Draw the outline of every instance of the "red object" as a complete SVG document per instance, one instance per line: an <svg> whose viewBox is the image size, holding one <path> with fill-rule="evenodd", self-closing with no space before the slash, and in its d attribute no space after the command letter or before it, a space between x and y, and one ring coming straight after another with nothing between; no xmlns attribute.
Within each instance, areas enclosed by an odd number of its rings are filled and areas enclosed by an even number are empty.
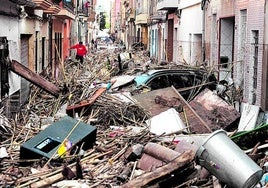
<svg viewBox="0 0 268 188"><path fill-rule="evenodd" d="M125 132L125 131L118 129L114 130L114 131L109 133L109 135L108 133L109 137L113 137L112 138L114 137L123 135Z"/></svg>
<svg viewBox="0 0 268 188"><path fill-rule="evenodd" d="M70 47L70 49L76 49L77 51L77 55L82 56L86 55L87 51L86 47L82 44L77 44L75 45Z"/></svg>
<svg viewBox="0 0 268 188"><path fill-rule="evenodd" d="M87 2L86 1L84 5L86 8L90 7L90 2L88 1Z"/></svg>
<svg viewBox="0 0 268 188"><path fill-rule="evenodd" d="M74 112L85 107L87 107L93 104L97 99L100 95L106 91L106 88L99 88L99 89L94 92L94 93L89 99L81 101L79 104L71 105L73 106L68 106L66 109L67 115L68 113L71 117L72 112Z"/></svg>

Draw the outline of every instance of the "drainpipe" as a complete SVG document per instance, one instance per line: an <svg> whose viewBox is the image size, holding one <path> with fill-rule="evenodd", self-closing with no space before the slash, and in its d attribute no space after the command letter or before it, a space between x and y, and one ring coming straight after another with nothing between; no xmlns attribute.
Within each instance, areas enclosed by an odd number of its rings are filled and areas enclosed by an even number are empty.
<svg viewBox="0 0 268 188"><path fill-rule="evenodd" d="M48 30L49 34L49 45L48 43L49 47L48 45L49 59L49 65L51 68L51 70L54 70L52 56L53 58L52 54L53 40L52 42L53 38L52 40L53 34L53 24L52 17L50 14L49 19L49 32Z"/></svg>
<svg viewBox="0 0 268 188"><path fill-rule="evenodd" d="M202 54L201 52L202 56L202 60L204 64L205 60L205 56L206 58L205 54L206 50L205 52L206 48L205 50L205 17L206 13L205 15L206 1L208 0L202 0L201 2L202 18Z"/></svg>

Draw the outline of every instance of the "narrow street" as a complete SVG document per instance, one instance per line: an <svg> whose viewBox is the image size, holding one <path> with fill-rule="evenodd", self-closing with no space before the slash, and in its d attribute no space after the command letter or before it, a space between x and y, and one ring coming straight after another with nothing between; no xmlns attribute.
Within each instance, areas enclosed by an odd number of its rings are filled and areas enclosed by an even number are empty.
<svg viewBox="0 0 268 188"><path fill-rule="evenodd" d="M3 0L0 9L0 94L0 187L33 188L146 188L268 188L268 79L267 62L268 46L267 21L268 0L148 0Z"/></svg>
<svg viewBox="0 0 268 188"><path fill-rule="evenodd" d="M142 187L146 186L171 187L205 186L213 187L216 182L209 172L197 164L195 153L211 132L226 129L229 136L234 135L238 127L240 114L230 105L220 97L217 98L213 108L204 113L204 109L200 109L199 105L203 105L207 102L198 103L197 96L205 91L208 95L209 89L193 90L194 87L187 87L194 93L192 100L187 102L179 93L183 93L187 88L176 89L172 86L166 88L149 91L147 86L135 90L127 84L120 89L120 77L124 78L125 84L132 81L126 81L128 77L141 74L151 70L189 70L196 67L183 67L175 64L161 65L156 64L150 60L145 51L123 51L107 49L98 51L89 52L83 65L72 57L68 58L61 69L57 80L51 79L50 70L46 70L41 74L44 78L57 86L60 91L57 98L37 85L32 85L29 100L21 109L13 121L7 119L2 123L1 130L2 139L1 144L1 185L5 187L67 187ZM237 134L235 141L243 147L248 149L247 154L237 156L252 165L244 168L254 168L253 178L259 179L261 174L261 168L257 166L265 162L266 158L261 148L266 148L267 125L252 130L245 136ZM118 55L131 54L131 59L126 59L120 63L125 65L123 69L119 70ZM200 83L195 87L200 88L205 83ZM231 171L239 171L239 166ZM225 116L228 111L233 113ZM247 141L249 134L252 139ZM253 162L248 155L258 163ZM85 132L75 133L80 130ZM232 155L236 152L229 151ZM238 157L233 156L233 161Z"/></svg>

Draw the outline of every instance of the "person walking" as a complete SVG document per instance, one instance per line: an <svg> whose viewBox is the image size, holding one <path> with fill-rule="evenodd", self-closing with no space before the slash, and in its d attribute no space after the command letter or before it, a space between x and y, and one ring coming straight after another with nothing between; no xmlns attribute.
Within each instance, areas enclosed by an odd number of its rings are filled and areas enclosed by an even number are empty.
<svg viewBox="0 0 268 188"><path fill-rule="evenodd" d="M83 42L78 42L80 43L70 47L70 49L75 49L77 50L76 55L76 59L79 60L82 64L84 60L84 56L87 54L87 50L85 45L83 45Z"/></svg>
<svg viewBox="0 0 268 188"><path fill-rule="evenodd" d="M95 42L93 38L92 37L91 44L91 49L94 50L95 46Z"/></svg>

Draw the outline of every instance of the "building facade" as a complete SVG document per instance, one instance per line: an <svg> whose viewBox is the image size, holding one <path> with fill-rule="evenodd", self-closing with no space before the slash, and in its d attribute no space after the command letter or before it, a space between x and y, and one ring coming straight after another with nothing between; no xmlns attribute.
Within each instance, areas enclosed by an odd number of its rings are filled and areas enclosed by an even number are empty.
<svg viewBox="0 0 268 188"><path fill-rule="evenodd" d="M1 95L0 104L6 116L10 117L28 100L30 81L16 74L9 69L9 62L15 60L31 71L35 73L39 74L46 69L51 69L51 78L57 79L60 75L61 66L65 59L71 55L68 48L79 41L89 44L89 12L93 6L94 1L87 0L6 0L0 8L0 23L5 26L0 28L0 49L1 65L0 78L1 88L0 86Z"/></svg>
<svg viewBox="0 0 268 188"><path fill-rule="evenodd" d="M247 102L251 104L260 106L264 110L268 109L267 74L267 41L268 35L266 31L268 22L267 15L267 0L261 0L257 1L251 0L150 0L145 2L141 0L127 0L123 2L129 5L128 10L136 13L126 16L127 26L126 24L128 49L131 49L131 43L141 41L147 44L150 56L159 62L164 61L193 66L205 66L213 70L220 80L226 80L229 85L233 85L236 91L242 93L241 97L235 99L240 102ZM147 24L142 16L143 10L147 5ZM144 41L140 39L146 38L144 32L147 33L148 38Z"/></svg>
<svg viewBox="0 0 268 188"><path fill-rule="evenodd" d="M267 60L264 54L267 41L265 38L265 28L267 28L265 23L266 7L267 6L265 0L257 1L245 0L231 1L220 1L214 0L206 5L206 46L206 58L210 64L218 71L219 80L225 80L233 82L237 90L243 91L241 102L245 102L262 107L263 109L267 109L267 94L266 90L267 74Z"/></svg>

